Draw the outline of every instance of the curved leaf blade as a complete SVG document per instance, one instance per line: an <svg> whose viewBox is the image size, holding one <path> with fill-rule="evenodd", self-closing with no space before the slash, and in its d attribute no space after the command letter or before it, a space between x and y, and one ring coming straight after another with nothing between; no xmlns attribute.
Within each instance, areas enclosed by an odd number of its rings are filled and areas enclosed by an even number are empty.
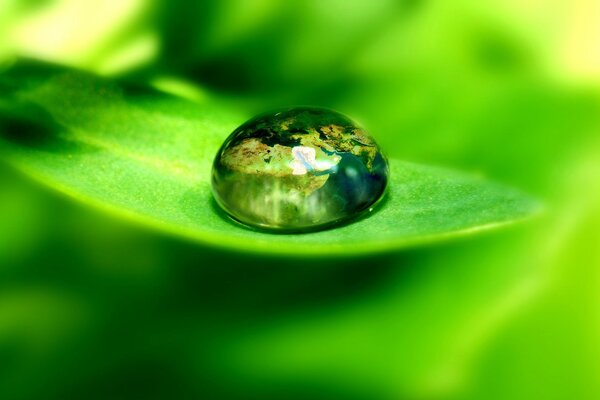
<svg viewBox="0 0 600 400"><path fill-rule="evenodd" d="M78 71L29 62L15 65L0 77L0 146L9 161L45 183L80 200L99 206L167 231L213 245L241 250L293 254L350 254L396 249L483 230L510 223L531 215L537 208L536 202L517 191L457 172L390 159L391 177L387 196L373 213L349 224L325 231L299 234L275 234L250 230L230 220L215 206L210 189L210 172L213 158L220 144L244 118L209 104L197 104L147 89L121 85Z"/></svg>

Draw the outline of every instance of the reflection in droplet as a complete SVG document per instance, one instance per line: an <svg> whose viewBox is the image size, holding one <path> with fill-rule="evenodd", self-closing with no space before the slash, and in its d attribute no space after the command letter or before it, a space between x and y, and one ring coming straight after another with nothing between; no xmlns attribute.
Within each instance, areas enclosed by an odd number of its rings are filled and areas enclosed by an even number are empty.
<svg viewBox="0 0 600 400"><path fill-rule="evenodd" d="M214 160L212 177L213 193L218 204L235 220L254 227L285 231L315 230L349 219L372 207L383 195L387 183L388 167L385 159L371 136L347 117L331 110L308 107L300 107L256 117L237 128L224 143Z"/></svg>

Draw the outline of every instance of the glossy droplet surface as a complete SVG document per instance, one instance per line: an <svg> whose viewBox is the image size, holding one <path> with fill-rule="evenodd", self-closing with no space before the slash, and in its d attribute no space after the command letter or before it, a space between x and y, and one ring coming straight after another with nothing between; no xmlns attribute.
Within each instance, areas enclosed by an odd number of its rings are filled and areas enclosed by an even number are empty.
<svg viewBox="0 0 600 400"><path fill-rule="evenodd" d="M321 229L352 218L367 210L383 196L388 178L387 162L372 137L364 130L347 117L332 110L310 107L299 107L256 117L243 124L230 135L218 152L213 165L212 186L214 196L218 204L234 219L247 225L259 228L286 231L301 231Z"/></svg>

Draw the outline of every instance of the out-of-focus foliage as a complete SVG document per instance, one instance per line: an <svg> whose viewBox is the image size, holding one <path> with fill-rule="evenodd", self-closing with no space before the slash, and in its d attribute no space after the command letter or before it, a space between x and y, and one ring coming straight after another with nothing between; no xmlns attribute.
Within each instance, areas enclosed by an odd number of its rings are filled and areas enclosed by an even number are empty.
<svg viewBox="0 0 600 400"><path fill-rule="evenodd" d="M13 171L3 170L0 182L0 394L2 398L126 397L291 398L305 399L492 398L596 399L600 393L599 233L600 219L600 67L598 2L592 0L552 1L317 1L43 1L8 0L0 3L1 54L19 53L153 85L196 100L209 101L246 114L291 104L312 104L333 107L363 121L391 157L468 169L531 192L546 202L546 216L518 229L433 247L355 259L297 259L237 255L163 237L86 209L36 187Z"/></svg>

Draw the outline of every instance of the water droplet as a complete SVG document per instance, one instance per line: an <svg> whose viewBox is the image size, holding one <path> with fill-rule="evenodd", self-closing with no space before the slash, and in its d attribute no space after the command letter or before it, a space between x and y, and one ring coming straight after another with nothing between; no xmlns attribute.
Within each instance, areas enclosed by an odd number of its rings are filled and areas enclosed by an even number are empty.
<svg viewBox="0 0 600 400"><path fill-rule="evenodd" d="M216 201L232 218L246 225L266 229L285 231L304 231L320 229L348 220L368 210L382 197L387 183L388 173L387 161L370 135L346 116L331 110L312 107L298 107L282 111L258 116L238 127L228 138L219 150L214 162L212 174L212 189Z"/></svg>

